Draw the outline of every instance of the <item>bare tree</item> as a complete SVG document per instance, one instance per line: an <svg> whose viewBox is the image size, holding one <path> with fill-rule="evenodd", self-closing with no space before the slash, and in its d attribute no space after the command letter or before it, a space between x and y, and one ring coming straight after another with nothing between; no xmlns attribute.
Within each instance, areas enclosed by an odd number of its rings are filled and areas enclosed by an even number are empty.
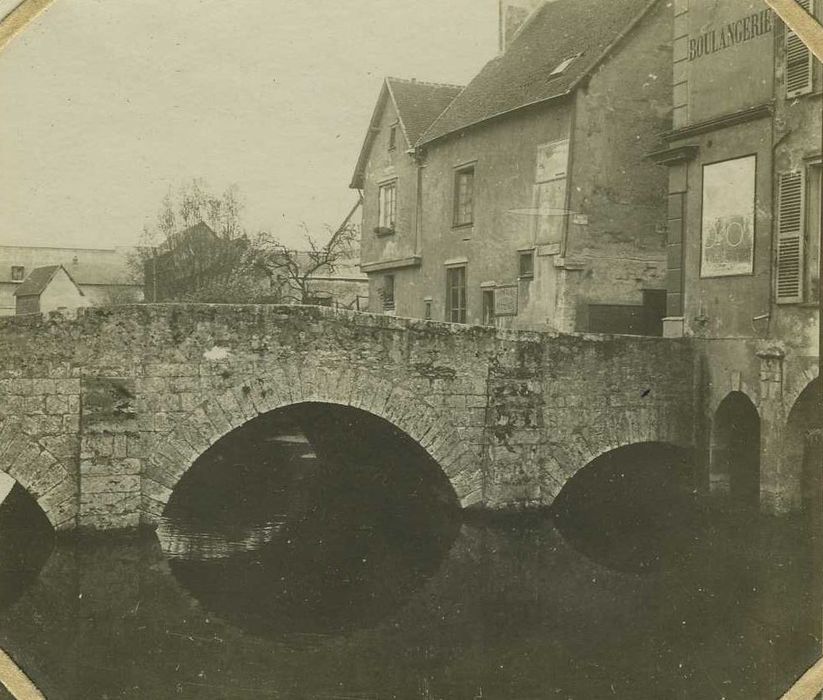
<svg viewBox="0 0 823 700"><path fill-rule="evenodd" d="M340 227L334 230L327 226L325 236L315 237L304 224L302 230L304 245L301 250L288 246L272 233L262 232L248 236L241 222L242 202L236 187L232 186L219 196L211 194L202 180L195 179L175 192L169 191L162 201L154 226L145 226L139 250L129 263L135 277L144 281L146 301L181 301L227 303L317 303L316 277L334 275L341 263L355 255L359 232L349 223L361 202L356 203Z"/></svg>
<svg viewBox="0 0 823 700"><path fill-rule="evenodd" d="M237 296L237 279L230 284L228 279L234 276L247 241L246 234L241 222L242 202L236 185L229 186L221 195L214 195L202 179L194 179L174 191L170 189L162 200L154 226L144 226L138 249L129 259L131 277L144 283L146 301L181 300L198 296L199 289L208 289L207 297L219 296L219 285L225 284L234 290L228 296Z"/></svg>
<svg viewBox="0 0 823 700"><path fill-rule="evenodd" d="M334 275L343 260L350 259L354 252L358 236L356 227L348 223L348 219L335 231L327 227L329 237L327 243L321 243L303 226L303 237L306 243L305 250L297 250L286 245L268 232L262 232L251 238L243 258L243 266L254 275L263 275L269 280L269 287L280 299L282 303L310 304L316 302L316 296L312 290L314 280L318 274Z"/></svg>

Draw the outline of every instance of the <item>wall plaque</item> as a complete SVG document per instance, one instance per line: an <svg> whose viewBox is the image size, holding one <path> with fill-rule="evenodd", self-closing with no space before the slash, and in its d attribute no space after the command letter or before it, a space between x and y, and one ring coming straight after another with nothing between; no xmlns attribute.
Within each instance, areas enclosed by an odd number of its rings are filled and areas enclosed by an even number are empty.
<svg viewBox="0 0 823 700"><path fill-rule="evenodd" d="M517 315L518 307L518 289L517 285L505 285L503 286L498 286L495 291L495 316L513 316Z"/></svg>

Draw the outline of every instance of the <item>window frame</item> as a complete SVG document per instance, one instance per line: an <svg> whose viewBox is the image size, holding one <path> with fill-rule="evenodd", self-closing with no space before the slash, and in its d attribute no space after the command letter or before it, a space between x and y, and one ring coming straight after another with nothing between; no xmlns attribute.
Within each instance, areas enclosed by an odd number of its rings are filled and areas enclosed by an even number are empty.
<svg viewBox="0 0 823 700"><path fill-rule="evenodd" d="M396 298L395 294L396 288L396 280L394 274L383 275L382 300L383 311L394 311L396 308ZM391 293L386 293L388 289Z"/></svg>
<svg viewBox="0 0 823 700"><path fill-rule="evenodd" d="M481 287L483 318L483 324L487 326L496 326L495 300L495 287Z"/></svg>
<svg viewBox="0 0 823 700"><path fill-rule="evenodd" d="M460 264L446 267L446 293L445 318L447 322L465 324L467 320L467 264ZM457 291L457 303L455 304L453 293Z"/></svg>
<svg viewBox="0 0 823 700"><path fill-rule="evenodd" d="M473 227L475 220L475 192L476 170L476 161L465 163L454 168L453 188L453 205L452 228L464 228ZM468 196L468 207L463 203L461 197L461 177L470 174L470 187L467 188ZM463 218L466 213L468 209L468 219Z"/></svg>
<svg viewBox="0 0 823 700"><path fill-rule="evenodd" d="M534 248L518 250L518 278L521 280L530 280L534 279L535 273L535 252ZM525 272L523 262L528 259L528 268Z"/></svg>
<svg viewBox="0 0 823 700"><path fill-rule="evenodd" d="M394 233L396 229L397 219L397 178L394 178L378 184L378 210L377 214L378 218L378 223L375 232L379 235L390 235ZM385 210L384 192L391 190L392 194L390 212L391 216L389 222L386 221Z"/></svg>
<svg viewBox="0 0 823 700"><path fill-rule="evenodd" d="M398 122L390 125L389 131L388 146L388 150L391 151L396 150L397 135L398 127Z"/></svg>
<svg viewBox="0 0 823 700"><path fill-rule="evenodd" d="M23 282L25 279L25 266L11 265L11 282ZM19 271L19 276L17 275L17 271Z"/></svg>

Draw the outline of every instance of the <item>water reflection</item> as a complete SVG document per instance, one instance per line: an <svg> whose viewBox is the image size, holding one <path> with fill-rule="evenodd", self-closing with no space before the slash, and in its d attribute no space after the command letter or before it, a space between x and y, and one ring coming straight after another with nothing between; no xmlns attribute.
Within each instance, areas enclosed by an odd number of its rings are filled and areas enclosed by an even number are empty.
<svg viewBox="0 0 823 700"><path fill-rule="evenodd" d="M11 605L33 582L48 558L53 546L54 534L48 519L32 497L9 477L3 475L4 479L0 480L0 610Z"/></svg>
<svg viewBox="0 0 823 700"><path fill-rule="evenodd" d="M583 501L564 495L565 511L528 518L458 521L443 486L391 432L370 445L363 433L381 428L359 416L319 413L307 425L277 418L257 441L250 432L226 453L213 452L182 484L157 534L107 535L60 540L31 586L18 581L17 600L0 608L0 644L28 669L51 700L109 698L422 698L446 700L568 698L752 699L777 697L820 655L823 624L819 553L809 546L808 525L801 519L773 519L704 509L682 488L659 500L621 485L652 456L621 453L623 471L604 465L600 478L574 485ZM328 419L339 425L335 440L316 440L311 431ZM659 530L653 538L638 530L638 513Z"/></svg>
<svg viewBox="0 0 823 700"><path fill-rule="evenodd" d="M355 410L309 405L261 418L204 455L181 483L157 532L164 553L170 558L172 573L206 608L260 635L339 633L374 625L402 605L437 569L455 538L458 524L450 501L449 487L422 449L381 421ZM202 507L204 500L212 505L211 513Z"/></svg>

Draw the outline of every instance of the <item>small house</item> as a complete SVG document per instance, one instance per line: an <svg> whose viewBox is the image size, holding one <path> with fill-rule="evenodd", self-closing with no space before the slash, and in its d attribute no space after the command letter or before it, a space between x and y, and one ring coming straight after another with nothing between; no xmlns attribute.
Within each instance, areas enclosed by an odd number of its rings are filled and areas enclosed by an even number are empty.
<svg viewBox="0 0 823 700"><path fill-rule="evenodd" d="M14 291L16 315L43 313L61 309L74 309L89 306L88 299L70 274L63 265L51 265L34 269L18 288Z"/></svg>

